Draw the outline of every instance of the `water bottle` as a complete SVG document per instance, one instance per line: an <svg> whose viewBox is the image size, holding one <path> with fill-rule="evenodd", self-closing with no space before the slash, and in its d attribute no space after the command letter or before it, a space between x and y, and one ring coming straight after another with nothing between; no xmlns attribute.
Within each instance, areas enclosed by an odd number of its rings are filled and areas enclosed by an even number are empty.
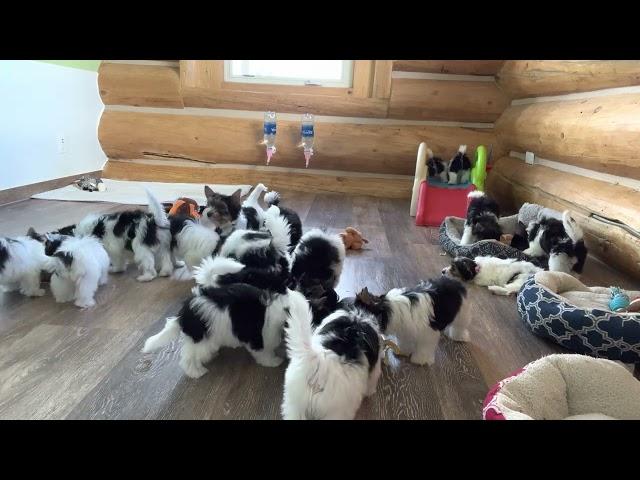
<svg viewBox="0 0 640 480"><path fill-rule="evenodd" d="M264 138L263 142L266 146L267 160L267 165L269 165L272 156L276 150L275 144L276 130L276 113L271 111L264 113Z"/></svg>
<svg viewBox="0 0 640 480"><path fill-rule="evenodd" d="M301 134L302 138L302 145L304 150L304 154L306 163L306 168L308 168L310 158L313 154L314 132L314 119L313 114L307 113L303 115L302 122Z"/></svg>

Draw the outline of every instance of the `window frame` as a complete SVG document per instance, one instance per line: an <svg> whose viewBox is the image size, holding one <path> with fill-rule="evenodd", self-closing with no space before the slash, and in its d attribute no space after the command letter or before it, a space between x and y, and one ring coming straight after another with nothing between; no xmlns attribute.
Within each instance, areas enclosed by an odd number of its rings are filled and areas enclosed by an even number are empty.
<svg viewBox="0 0 640 480"><path fill-rule="evenodd" d="M342 60L343 69L342 70L342 78L339 80L328 80L308 78L304 80L291 77L241 76L236 76L232 75L232 60L224 60L224 82L228 83L251 84L282 86L314 87L350 89L353 88L354 80L355 60Z"/></svg>

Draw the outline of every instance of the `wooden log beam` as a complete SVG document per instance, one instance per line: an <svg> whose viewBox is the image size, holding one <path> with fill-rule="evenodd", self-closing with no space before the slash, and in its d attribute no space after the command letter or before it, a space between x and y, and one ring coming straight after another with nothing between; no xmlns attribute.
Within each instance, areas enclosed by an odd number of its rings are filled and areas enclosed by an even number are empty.
<svg viewBox="0 0 640 480"><path fill-rule="evenodd" d="M637 142L640 137L640 94L625 94L570 101L548 102L514 106L507 109L495 125L499 142L506 151L516 150L520 152L531 151L540 157L610 174L632 178L640 180L640 152Z"/></svg>
<svg viewBox="0 0 640 480"><path fill-rule="evenodd" d="M495 75L499 70L504 62L503 60L394 60L393 71L423 72L428 73L456 74L469 75Z"/></svg>

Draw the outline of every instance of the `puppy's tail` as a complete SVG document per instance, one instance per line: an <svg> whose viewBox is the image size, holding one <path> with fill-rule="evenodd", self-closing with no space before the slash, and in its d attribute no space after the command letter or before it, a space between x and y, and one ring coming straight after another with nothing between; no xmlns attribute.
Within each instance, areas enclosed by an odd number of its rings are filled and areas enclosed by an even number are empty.
<svg viewBox="0 0 640 480"><path fill-rule="evenodd" d="M466 154L467 149L467 145L460 145L458 151L458 153L462 154Z"/></svg>
<svg viewBox="0 0 640 480"><path fill-rule="evenodd" d="M565 210L562 215L562 221L566 232L573 242L576 243L583 239L583 233L582 229L571 215L569 210Z"/></svg>
<svg viewBox="0 0 640 480"><path fill-rule="evenodd" d="M181 328L178 322L178 317L170 317L166 319L165 326L162 331L146 340L142 352L145 353L149 353L157 350L162 347L167 345L180 335Z"/></svg>
<svg viewBox="0 0 640 480"><path fill-rule="evenodd" d="M253 190L243 203L244 206L248 206L256 208L260 208L258 201L260 197L263 192L267 191L267 188L261 183L257 185Z"/></svg>
<svg viewBox="0 0 640 480"><path fill-rule="evenodd" d="M281 200L281 198L280 194L276 191L271 191L267 193L266 193L264 197L264 201L270 206L274 206L272 205L278 206Z"/></svg>
<svg viewBox="0 0 640 480"><path fill-rule="evenodd" d="M149 211L153 216L155 220L157 225L161 227L169 227L169 221L167 215L163 206L155 196L151 192L148 188L144 187L148 198L149 204Z"/></svg>
<svg viewBox="0 0 640 480"><path fill-rule="evenodd" d="M233 273L237 273L243 269L245 265L231 258L219 257L207 257L202 261L200 265L194 268L194 277L196 284L205 287L218 287L218 277L221 275Z"/></svg>
<svg viewBox="0 0 640 480"><path fill-rule="evenodd" d="M76 226L74 230L74 236L79 237L83 237L87 236L92 235L93 232L101 217L101 214L90 214L83 218Z"/></svg>
<svg viewBox="0 0 640 480"><path fill-rule="evenodd" d="M290 301L287 325L285 329L287 350L289 358L293 358L302 359L314 363L318 361L318 354L314 349L312 345L312 337L313 333L311 328L313 317L311 309L307 300L300 292L294 291L290 291L289 296Z"/></svg>
<svg viewBox="0 0 640 480"><path fill-rule="evenodd" d="M469 192L467 196L469 199L478 198L485 196L485 193L482 191L478 190L474 190L474 191Z"/></svg>
<svg viewBox="0 0 640 480"><path fill-rule="evenodd" d="M433 151L429 148L426 149L427 159L430 160L434 158L434 156Z"/></svg>
<svg viewBox="0 0 640 480"><path fill-rule="evenodd" d="M265 217L265 226L272 236L272 245L280 252L284 255L288 254L290 242L290 227L289 223L285 217L280 215L280 208L274 205L267 210Z"/></svg>

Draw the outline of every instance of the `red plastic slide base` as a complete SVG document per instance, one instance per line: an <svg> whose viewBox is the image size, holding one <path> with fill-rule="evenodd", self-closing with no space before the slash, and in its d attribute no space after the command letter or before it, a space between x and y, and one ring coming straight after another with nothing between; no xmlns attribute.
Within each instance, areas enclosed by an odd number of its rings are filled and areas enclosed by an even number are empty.
<svg viewBox="0 0 640 480"><path fill-rule="evenodd" d="M477 188L472 184L462 186L431 185L427 180L423 180L420 185L418 205L416 216L416 225L436 227L440 226L445 217L450 216L455 216L465 218L468 205L468 201L467 194Z"/></svg>

